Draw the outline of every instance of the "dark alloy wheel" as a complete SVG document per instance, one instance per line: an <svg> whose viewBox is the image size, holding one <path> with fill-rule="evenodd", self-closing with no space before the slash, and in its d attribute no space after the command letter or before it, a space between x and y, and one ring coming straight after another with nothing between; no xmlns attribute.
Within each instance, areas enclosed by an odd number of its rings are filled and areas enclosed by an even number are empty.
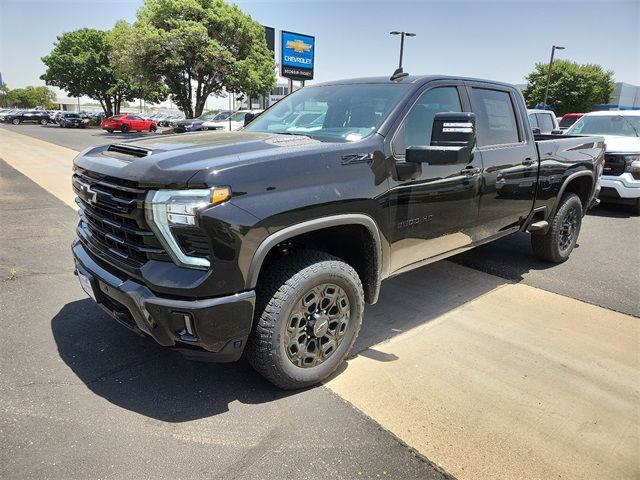
<svg viewBox="0 0 640 480"><path fill-rule="evenodd" d="M359 276L353 268L342 260L324 252L308 250L302 250L277 260L261 273L256 292L255 323L245 350L245 355L250 364L269 381L282 389L298 389L317 384L332 374L345 359L354 343L361 326L364 309L364 296Z"/></svg>
<svg viewBox="0 0 640 480"><path fill-rule="evenodd" d="M323 363L335 352L344 339L350 319L350 303L346 292L337 285L329 283L322 283L302 295L289 316L284 334L285 347L289 360L295 365L302 368L314 367Z"/></svg>
<svg viewBox="0 0 640 480"><path fill-rule="evenodd" d="M121 127L121 131L122 133L126 133L129 132L130 128L128 124L123 124Z"/></svg>
<svg viewBox="0 0 640 480"><path fill-rule="evenodd" d="M533 233L531 237L533 251L536 256L543 260L555 263L562 263L568 259L576 244L580 230L583 214L582 203L579 197L573 193L565 193L561 199L554 217L550 221L550 226L545 234Z"/></svg>

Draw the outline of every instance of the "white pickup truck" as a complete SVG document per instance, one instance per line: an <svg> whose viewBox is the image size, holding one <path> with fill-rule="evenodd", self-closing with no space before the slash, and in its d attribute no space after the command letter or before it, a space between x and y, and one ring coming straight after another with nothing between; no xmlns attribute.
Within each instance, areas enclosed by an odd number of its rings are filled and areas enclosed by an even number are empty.
<svg viewBox="0 0 640 480"><path fill-rule="evenodd" d="M640 111L600 111L586 114L565 132L569 135L600 135L605 138L606 148L604 169L601 179L601 189L599 197L602 202L616 203L630 205L634 214L640 215Z"/></svg>

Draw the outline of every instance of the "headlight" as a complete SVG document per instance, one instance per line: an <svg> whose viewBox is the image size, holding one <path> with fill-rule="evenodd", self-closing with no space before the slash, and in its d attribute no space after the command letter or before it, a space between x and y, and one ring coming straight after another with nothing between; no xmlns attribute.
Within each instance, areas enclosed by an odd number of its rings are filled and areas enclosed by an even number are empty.
<svg viewBox="0 0 640 480"><path fill-rule="evenodd" d="M209 189L161 190L149 191L145 199L145 214L147 221L173 260L177 265L195 268L207 269L210 265L209 259L186 255L181 249L171 231L171 226L197 226L197 212L203 209L223 202L231 198L231 188L226 186Z"/></svg>
<svg viewBox="0 0 640 480"><path fill-rule="evenodd" d="M625 172L631 173L634 179L640 179L640 154L634 154L632 155L626 155L622 156L625 162Z"/></svg>

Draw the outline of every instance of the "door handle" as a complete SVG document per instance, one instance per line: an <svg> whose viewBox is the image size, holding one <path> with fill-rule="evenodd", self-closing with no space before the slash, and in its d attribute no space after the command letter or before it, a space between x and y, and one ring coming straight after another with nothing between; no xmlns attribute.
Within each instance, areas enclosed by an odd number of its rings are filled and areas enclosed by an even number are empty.
<svg viewBox="0 0 640 480"><path fill-rule="evenodd" d="M468 167L466 168L461 170L460 174L464 175L465 176L471 176L476 175L481 173L481 168Z"/></svg>
<svg viewBox="0 0 640 480"><path fill-rule="evenodd" d="M522 163L524 166L529 167L535 164L536 162L537 161L530 159L532 158L526 158Z"/></svg>

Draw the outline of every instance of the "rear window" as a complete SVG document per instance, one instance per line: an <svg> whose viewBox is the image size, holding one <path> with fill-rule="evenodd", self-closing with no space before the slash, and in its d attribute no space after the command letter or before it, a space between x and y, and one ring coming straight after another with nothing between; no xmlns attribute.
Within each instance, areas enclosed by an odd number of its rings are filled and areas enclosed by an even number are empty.
<svg viewBox="0 0 640 480"><path fill-rule="evenodd" d="M538 122L541 133L551 133L554 129L554 123L552 118L550 114L539 113L535 115L538 117Z"/></svg>
<svg viewBox="0 0 640 480"><path fill-rule="evenodd" d="M124 117L124 115L117 115L109 117L110 119L115 120L120 119Z"/></svg>
<svg viewBox="0 0 640 480"><path fill-rule="evenodd" d="M573 125L579 118L580 117L563 117L559 123L559 127L567 128Z"/></svg>

